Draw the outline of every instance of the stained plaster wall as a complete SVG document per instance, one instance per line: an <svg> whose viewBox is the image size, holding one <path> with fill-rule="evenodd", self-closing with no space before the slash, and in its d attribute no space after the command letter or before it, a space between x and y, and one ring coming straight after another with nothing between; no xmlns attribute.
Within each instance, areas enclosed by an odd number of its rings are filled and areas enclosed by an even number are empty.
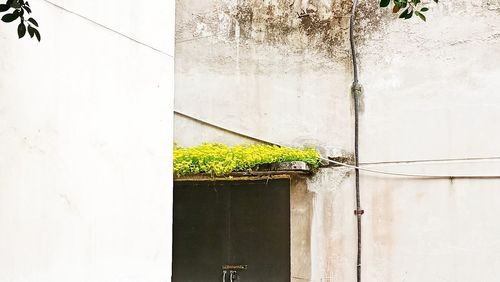
<svg viewBox="0 0 500 282"><path fill-rule="evenodd" d="M338 149L352 152L352 105L349 92L352 78L347 36L350 1L246 1L184 1L177 1L176 38L176 87L175 108L180 111L253 136L290 146L315 145L325 156ZM431 5L426 24L417 19L405 21L397 19L387 10L378 10L376 1L360 1L356 39L359 53L360 81L364 88L363 108L360 118L360 159L361 163L390 162L371 166L384 170L417 173L454 174L500 174L499 161L481 159L470 162L449 161L399 164L397 161L500 156L495 121L500 120L499 76L500 50L500 3L496 0L472 1L462 0ZM489 212L498 193L498 181L465 179L443 180L400 179L363 173L361 179L363 218L363 280L368 281L494 281L498 274L498 261L493 254L499 251L497 241L500 229L494 222L494 213ZM302 230L310 236L310 260L303 260L304 267L292 267L292 277L313 281L355 281L356 229L354 211L354 184L352 175L335 168L322 170L308 182L312 215L311 226ZM176 115L174 139L181 145L190 146L201 142L244 143L250 141ZM310 271L293 271L309 267ZM310 17L297 17L304 12Z"/></svg>
<svg viewBox="0 0 500 282"><path fill-rule="evenodd" d="M365 110L361 117L360 153L362 162L445 159L452 158L480 158L473 161L453 161L410 163L392 163L373 166L378 169L404 172L436 174L500 175L500 162L496 159L481 159L500 156L499 136L496 124L500 119L500 67L500 2L496 0L464 1L443 1L429 12L426 23L389 21L379 32L371 34L360 47L361 78L365 91ZM500 250L498 243L500 228L495 222L500 185L498 179L451 179L438 180L400 179L364 174L362 180L364 209L368 212L364 218L365 234L364 241L364 281L497 281L500 274L500 259L496 255Z"/></svg>

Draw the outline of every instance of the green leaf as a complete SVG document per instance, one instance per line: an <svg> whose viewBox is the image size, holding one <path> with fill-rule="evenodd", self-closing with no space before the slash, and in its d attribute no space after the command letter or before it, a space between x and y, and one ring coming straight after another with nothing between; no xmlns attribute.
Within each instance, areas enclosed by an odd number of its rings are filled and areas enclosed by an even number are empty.
<svg viewBox="0 0 500 282"><path fill-rule="evenodd" d="M30 8L27 6L23 6L23 10L24 9L30 14L32 12Z"/></svg>
<svg viewBox="0 0 500 282"><path fill-rule="evenodd" d="M406 16L405 19L410 19L413 15L413 11L409 12Z"/></svg>
<svg viewBox="0 0 500 282"><path fill-rule="evenodd" d="M18 30L17 30L19 38L25 37L24 36L26 33L26 27L24 23L25 22L21 22L18 27Z"/></svg>
<svg viewBox="0 0 500 282"><path fill-rule="evenodd" d="M9 10L10 8L10 6L5 4L0 4L0 12L5 12Z"/></svg>
<svg viewBox="0 0 500 282"><path fill-rule="evenodd" d="M34 34L38 41L40 42L41 41L41 37L39 31L36 29L34 29Z"/></svg>
<svg viewBox="0 0 500 282"><path fill-rule="evenodd" d="M380 7L386 7L390 4L390 0L381 0L380 3Z"/></svg>
<svg viewBox="0 0 500 282"><path fill-rule="evenodd" d="M419 11L415 11L415 14L419 17L424 21L426 21L426 17L421 13Z"/></svg>
<svg viewBox="0 0 500 282"><path fill-rule="evenodd" d="M30 24L28 27L28 32L31 38L33 38L34 34L35 28L33 28Z"/></svg>
<svg viewBox="0 0 500 282"><path fill-rule="evenodd" d="M21 5L20 0L16 0L12 1L11 7L16 8L16 9L21 7Z"/></svg>
<svg viewBox="0 0 500 282"><path fill-rule="evenodd" d="M408 16L409 10L408 8L406 9L400 14L399 18L406 18L407 14Z"/></svg>
<svg viewBox="0 0 500 282"><path fill-rule="evenodd" d="M421 12L425 12L429 10L427 7L423 7L420 11Z"/></svg>
<svg viewBox="0 0 500 282"><path fill-rule="evenodd" d="M29 22L35 26L38 27L39 26L37 22L37 21L32 18L29 18L28 21Z"/></svg>
<svg viewBox="0 0 500 282"><path fill-rule="evenodd" d="M10 14L6 14L0 19L3 21L9 23L7 22L11 22L15 20L19 17L19 13L13 12L15 13Z"/></svg>

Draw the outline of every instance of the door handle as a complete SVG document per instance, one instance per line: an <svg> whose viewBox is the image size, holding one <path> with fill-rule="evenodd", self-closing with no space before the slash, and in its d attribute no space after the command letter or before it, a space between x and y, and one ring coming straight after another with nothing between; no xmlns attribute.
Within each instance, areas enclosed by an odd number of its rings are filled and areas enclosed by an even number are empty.
<svg viewBox="0 0 500 282"><path fill-rule="evenodd" d="M227 271L225 270L223 270L222 282L226 282L226 277Z"/></svg>
<svg viewBox="0 0 500 282"><path fill-rule="evenodd" d="M238 271L242 271L247 269L247 265L236 265L232 264L234 265L223 265L222 268L222 282L235 282L239 281L239 275ZM229 279L229 281L226 280Z"/></svg>
<svg viewBox="0 0 500 282"><path fill-rule="evenodd" d="M238 279L238 274L236 270L231 270L230 273L230 282L236 282Z"/></svg>
<svg viewBox="0 0 500 282"><path fill-rule="evenodd" d="M233 270L230 270L229 273L229 282L237 282L238 278L238 274L237 271ZM228 274L227 270L223 270L222 281L223 282L227 282L226 279L227 274Z"/></svg>

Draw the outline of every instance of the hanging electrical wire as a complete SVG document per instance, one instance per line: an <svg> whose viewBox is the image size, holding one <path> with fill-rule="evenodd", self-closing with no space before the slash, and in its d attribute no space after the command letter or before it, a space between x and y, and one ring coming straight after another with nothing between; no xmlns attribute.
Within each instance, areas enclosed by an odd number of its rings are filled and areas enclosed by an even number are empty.
<svg viewBox="0 0 500 282"><path fill-rule="evenodd" d="M321 156L320 159L329 163L362 171L369 173L385 175L397 177L431 179L500 179L500 174L496 175L462 175L444 174L442 175L407 173L394 172L369 168L364 167L337 161ZM197 122L226 132L232 134L258 142L270 145L285 147L284 145L247 134L222 126L180 111L174 109L174 114L178 115Z"/></svg>
<svg viewBox="0 0 500 282"><path fill-rule="evenodd" d="M356 265L357 273L356 277L358 282L361 282L361 270L362 232L361 218L364 212L361 207L360 185L359 168L359 99L361 92L361 87L358 81L358 71L356 53L354 39L354 30L356 10L358 0L353 0L352 9L350 20L349 37L353 70L353 81L351 91L354 103L354 139L355 183L356 207L354 213L357 219L357 254Z"/></svg>
<svg viewBox="0 0 500 282"><path fill-rule="evenodd" d="M125 34L105 25L98 22L83 15L68 9L48 0L38 0L44 2L50 5L67 13L71 14L102 28L114 33L127 39L140 45L144 46L168 57L173 58L173 55L170 54L164 51L140 41L130 36Z"/></svg>

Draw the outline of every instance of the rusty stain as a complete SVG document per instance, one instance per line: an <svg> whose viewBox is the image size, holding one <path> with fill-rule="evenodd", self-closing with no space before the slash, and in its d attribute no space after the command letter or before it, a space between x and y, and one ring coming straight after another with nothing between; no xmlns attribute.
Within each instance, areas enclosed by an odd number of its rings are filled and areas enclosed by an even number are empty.
<svg viewBox="0 0 500 282"><path fill-rule="evenodd" d="M354 215L359 216L363 215L364 214L364 210L360 209L361 210L354 210Z"/></svg>

